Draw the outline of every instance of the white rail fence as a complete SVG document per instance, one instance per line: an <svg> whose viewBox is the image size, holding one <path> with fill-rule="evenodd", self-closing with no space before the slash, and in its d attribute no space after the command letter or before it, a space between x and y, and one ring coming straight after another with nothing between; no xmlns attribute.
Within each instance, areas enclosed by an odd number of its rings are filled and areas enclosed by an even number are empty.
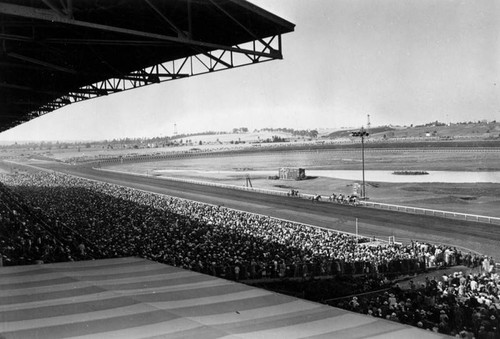
<svg viewBox="0 0 500 339"><path fill-rule="evenodd" d="M447 211L397 205L387 204L375 202L363 201L359 201L360 206L391 211L395 211L413 214L433 216L466 221L479 222L500 225L500 218L496 217L485 216ZM190 179L170 177L162 177L158 176L156 178L174 181L183 182L207 186L213 187L226 188L267 194L281 196L289 196L289 192L259 188L235 185L224 184ZM143 176L151 176L147 174L138 174L100 168L93 168L102 171L128 173L127 174ZM309 199L313 198L316 195L310 194L300 193L298 197ZM322 201L328 201L329 197L327 196L321 196Z"/></svg>
<svg viewBox="0 0 500 339"><path fill-rule="evenodd" d="M494 217L462 213L448 211L428 209L422 208L388 204L374 202L362 201L361 200L360 204L366 207L409 213L414 214L435 216L440 217L468 221L487 223L500 225L500 218Z"/></svg>

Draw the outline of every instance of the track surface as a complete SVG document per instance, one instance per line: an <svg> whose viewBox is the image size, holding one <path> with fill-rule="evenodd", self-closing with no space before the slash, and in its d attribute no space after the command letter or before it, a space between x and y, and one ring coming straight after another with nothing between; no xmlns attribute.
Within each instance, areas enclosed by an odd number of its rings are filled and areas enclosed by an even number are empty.
<svg viewBox="0 0 500 339"><path fill-rule="evenodd" d="M390 236L395 236L397 241L406 241L411 239L449 244L493 256L496 260L500 260L500 226L483 223L447 219L430 216L415 215L406 213L340 205L325 202L313 203L309 200L297 198L288 198L244 191L219 188L179 182L152 177L100 171L95 170L89 167L83 167L54 164L40 164L36 167L54 170L90 179L112 183L152 192L174 196L251 212L352 233L356 233L356 218L360 235L375 236L386 240Z"/></svg>

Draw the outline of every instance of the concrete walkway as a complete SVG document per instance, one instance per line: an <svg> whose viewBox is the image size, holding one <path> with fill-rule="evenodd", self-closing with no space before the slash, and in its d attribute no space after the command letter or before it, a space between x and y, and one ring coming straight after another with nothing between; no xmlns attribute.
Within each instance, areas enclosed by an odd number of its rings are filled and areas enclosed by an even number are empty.
<svg viewBox="0 0 500 339"><path fill-rule="evenodd" d="M225 280L138 258L121 258L92 261L9 267L0 267L0 334L5 338L203 338L411 338L442 338L446 336L388 321L362 315Z"/></svg>

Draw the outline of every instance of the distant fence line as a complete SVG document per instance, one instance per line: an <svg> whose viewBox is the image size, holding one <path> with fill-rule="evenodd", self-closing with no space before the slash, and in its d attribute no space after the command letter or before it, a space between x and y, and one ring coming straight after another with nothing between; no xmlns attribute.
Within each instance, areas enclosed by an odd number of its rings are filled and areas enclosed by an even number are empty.
<svg viewBox="0 0 500 339"><path fill-rule="evenodd" d="M447 211L397 205L365 201L358 201L359 205L364 207L392 211L402 212L412 214L424 215L440 217L451 219L486 223L500 225L500 218L496 217L485 216ZM224 184L190 179L170 177L156 177L161 179L195 184L214 187L225 188L247 191L280 196L289 196L289 192L258 188L243 186ZM94 169L103 171L125 173L133 175L150 176L146 174L144 175L121 171L99 168L94 168ZM317 195L312 194L299 193L299 198L311 199ZM329 196L321 196L321 199L328 201Z"/></svg>
<svg viewBox="0 0 500 339"><path fill-rule="evenodd" d="M191 157L205 157L209 156L216 157L222 157L233 156L240 153L255 153L257 149L253 147L239 147L234 149L219 149L211 151L201 150L197 150L165 152L161 152L149 154L131 154L108 156L102 154L94 158L82 159L76 162L83 163L94 163L109 164L127 161L140 161L170 159L175 159ZM437 153L441 152L454 153L466 152L495 153L500 152L500 147L474 147L470 146L460 147L411 148L400 147L374 148L370 147L371 144L379 144L375 141L366 141L365 148L365 152L424 152ZM298 145L293 143L289 144L267 145L258 149L259 152L271 151L275 152L280 150L288 152L292 147L298 147L294 152L304 153L316 151L323 151L345 153L356 151L360 148L361 141L354 140L345 144L352 146L346 149L331 149L320 147L329 145L344 144L344 142L317 144L308 144Z"/></svg>

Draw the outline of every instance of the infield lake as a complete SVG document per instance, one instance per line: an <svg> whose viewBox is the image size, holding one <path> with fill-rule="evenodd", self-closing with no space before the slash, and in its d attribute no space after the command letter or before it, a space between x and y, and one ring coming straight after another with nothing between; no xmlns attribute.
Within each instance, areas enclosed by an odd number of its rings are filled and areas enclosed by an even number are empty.
<svg viewBox="0 0 500 339"><path fill-rule="evenodd" d="M423 175L394 175L392 171L376 170L369 170L365 172L365 181L404 183L464 183L500 183L500 171L482 171L478 172L464 171L428 171L429 174ZM208 174L239 175L262 176L268 176L277 175L278 171L260 170L235 171L199 170L193 170L187 169L183 170L175 169L170 170L156 170L155 172L166 174L170 173L174 174L185 173L196 173L201 175ZM362 181L362 172L358 170L306 170L306 176L312 176L333 178L358 181Z"/></svg>
<svg viewBox="0 0 500 339"><path fill-rule="evenodd" d="M409 183L426 182L430 183L434 182L449 183L500 183L500 171L492 172L476 172L454 171L428 171L429 174L423 175L394 175L391 171L375 170L368 171L365 171L365 181ZM340 179L355 180L362 180L362 175L361 171L349 170L317 170L319 171L312 170L306 172L307 175L332 177Z"/></svg>

